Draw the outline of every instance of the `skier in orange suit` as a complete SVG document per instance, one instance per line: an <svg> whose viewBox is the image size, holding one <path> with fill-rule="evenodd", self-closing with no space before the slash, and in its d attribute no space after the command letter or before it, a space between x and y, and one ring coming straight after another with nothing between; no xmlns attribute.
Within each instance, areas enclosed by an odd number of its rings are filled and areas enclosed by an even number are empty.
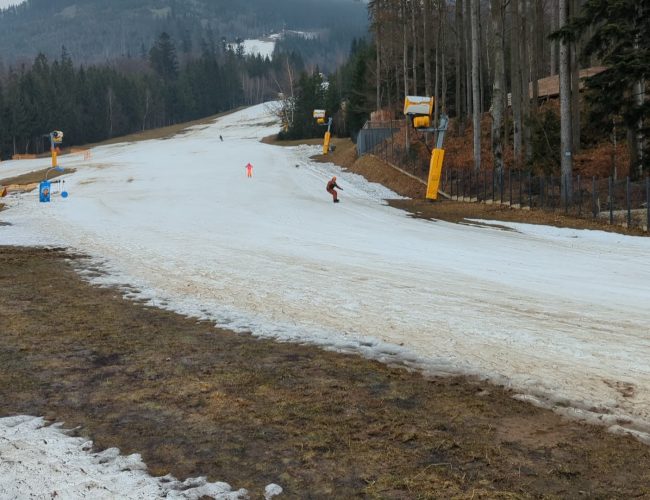
<svg viewBox="0 0 650 500"><path fill-rule="evenodd" d="M253 167L251 163L248 163L246 166L246 170L247 176L248 178L252 178L253 174Z"/></svg>

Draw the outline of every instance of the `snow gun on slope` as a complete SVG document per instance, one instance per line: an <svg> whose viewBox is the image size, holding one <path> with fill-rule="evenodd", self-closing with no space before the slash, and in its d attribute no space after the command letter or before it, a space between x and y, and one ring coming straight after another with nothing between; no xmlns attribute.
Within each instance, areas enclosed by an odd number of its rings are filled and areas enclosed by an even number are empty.
<svg viewBox="0 0 650 500"><path fill-rule="evenodd" d="M323 147L323 155L327 155L330 150L331 131L332 117L326 118L326 111L321 109L315 109L313 112L313 116L316 121L317 125L327 125L327 132L325 133Z"/></svg>
<svg viewBox="0 0 650 500"><path fill-rule="evenodd" d="M432 127L432 115L434 103L434 97L410 96L406 96L404 107L404 114L411 119L412 124L415 129L425 132L438 132L436 148L432 150L427 186L426 198L434 200L437 199L442 167L444 158L444 151L443 147L444 137L448 124L448 116L442 112L440 119L440 123L438 128Z"/></svg>
<svg viewBox="0 0 650 500"><path fill-rule="evenodd" d="M51 183L48 179L49 173L54 170L62 173L64 169L58 165L57 154L58 156L58 146L62 143L64 133L61 131L56 130L49 133L51 148L51 153L52 157L51 164L51 168L46 173L45 178L39 185L39 201L42 203L50 202L51 196ZM64 189L60 194L65 199L68 195L67 193Z"/></svg>

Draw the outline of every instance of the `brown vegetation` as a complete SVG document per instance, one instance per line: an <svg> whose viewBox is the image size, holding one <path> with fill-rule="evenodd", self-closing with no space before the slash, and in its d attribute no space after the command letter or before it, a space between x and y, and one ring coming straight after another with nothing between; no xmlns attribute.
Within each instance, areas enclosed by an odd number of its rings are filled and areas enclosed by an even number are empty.
<svg viewBox="0 0 650 500"><path fill-rule="evenodd" d="M19 414L42 415L94 440L97 450L116 445L125 453L141 452L153 475L170 472L181 478L202 474L249 490L258 499L266 483L276 482L285 488L286 498L418 498L641 497L650 495L650 448L630 438L611 435L602 428L570 422L553 413L513 399L510 391L481 382L459 378L429 378L355 356L324 351L315 347L264 340L215 328L210 324L123 299L117 290L91 286L81 281L73 268L84 265L84 259L55 250L0 247L0 416Z"/></svg>

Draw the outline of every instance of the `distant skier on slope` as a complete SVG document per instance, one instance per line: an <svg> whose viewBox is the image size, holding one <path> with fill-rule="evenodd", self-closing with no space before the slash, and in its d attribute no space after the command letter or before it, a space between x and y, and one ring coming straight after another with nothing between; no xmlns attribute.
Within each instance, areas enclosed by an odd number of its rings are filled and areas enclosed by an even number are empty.
<svg viewBox="0 0 650 500"><path fill-rule="evenodd" d="M252 178L253 174L253 167L251 163L248 163L245 168L246 168L247 177L250 178Z"/></svg>
<svg viewBox="0 0 650 500"><path fill-rule="evenodd" d="M334 189L337 188L342 190L344 189L337 185L336 180L336 176L333 176L331 180L328 182L326 190L332 195L334 204L339 202L338 198L338 194L336 190Z"/></svg>

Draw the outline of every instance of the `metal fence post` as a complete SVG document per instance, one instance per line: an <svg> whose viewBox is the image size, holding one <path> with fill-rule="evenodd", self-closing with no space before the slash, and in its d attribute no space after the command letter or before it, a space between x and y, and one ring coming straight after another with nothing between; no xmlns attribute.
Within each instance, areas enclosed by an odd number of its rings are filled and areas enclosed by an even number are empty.
<svg viewBox="0 0 650 500"><path fill-rule="evenodd" d="M459 200L462 200L464 197L464 169L461 169L459 175L459 188L458 190Z"/></svg>
<svg viewBox="0 0 650 500"><path fill-rule="evenodd" d="M508 176L509 184L509 203L511 207L512 205L512 170L513 169L509 168L509 178Z"/></svg>
<svg viewBox="0 0 650 500"><path fill-rule="evenodd" d="M451 173L449 183L450 195L451 199L453 199L454 187L454 169L450 169L451 171Z"/></svg>
<svg viewBox="0 0 650 500"><path fill-rule="evenodd" d="M550 177L550 183L551 193L549 202L552 210L554 213L555 209L554 190L554 178L552 174Z"/></svg>
<svg viewBox="0 0 650 500"><path fill-rule="evenodd" d="M522 207L523 202L522 197L522 173L524 173L520 170L518 174L519 188L519 209L523 208Z"/></svg>
<svg viewBox="0 0 650 500"><path fill-rule="evenodd" d="M595 176L592 176L592 210L591 208L592 214L592 218L596 218L597 207L596 206L596 185Z"/></svg>
<svg viewBox="0 0 650 500"><path fill-rule="evenodd" d="M485 203L487 195L487 170L483 170L483 202Z"/></svg>
<svg viewBox="0 0 650 500"><path fill-rule="evenodd" d="M579 173L577 177L578 190L579 200L578 214L579 218L581 216L581 212L583 200L582 196L583 198L581 187L581 177Z"/></svg>
<svg viewBox="0 0 650 500"><path fill-rule="evenodd" d="M626 193L627 215L627 227L630 228L631 226L631 206L630 185L630 178L628 175L626 178Z"/></svg>
<svg viewBox="0 0 650 500"><path fill-rule="evenodd" d="M492 169L492 204L494 204L495 198L494 191L495 193L496 189L494 182L496 181L496 178L494 174L496 173L496 170Z"/></svg>
<svg viewBox="0 0 650 500"><path fill-rule="evenodd" d="M650 177L646 176L646 231L650 231Z"/></svg>
<svg viewBox="0 0 650 500"><path fill-rule="evenodd" d="M528 178L528 189L529 207L531 211L533 207L532 198L532 175L529 171Z"/></svg>
<svg viewBox="0 0 650 500"><path fill-rule="evenodd" d="M470 202L471 202L472 195L471 197L472 188L472 178L473 168L469 171L468 190L468 197Z"/></svg>
<svg viewBox="0 0 650 500"><path fill-rule="evenodd" d="M505 177L502 172L499 179L500 199L500 204L503 204L504 186L504 179Z"/></svg>
<svg viewBox="0 0 650 500"><path fill-rule="evenodd" d="M609 221L610 225L613 224L613 191L612 178L611 175L608 179L608 189L609 195L608 193L609 207Z"/></svg>

